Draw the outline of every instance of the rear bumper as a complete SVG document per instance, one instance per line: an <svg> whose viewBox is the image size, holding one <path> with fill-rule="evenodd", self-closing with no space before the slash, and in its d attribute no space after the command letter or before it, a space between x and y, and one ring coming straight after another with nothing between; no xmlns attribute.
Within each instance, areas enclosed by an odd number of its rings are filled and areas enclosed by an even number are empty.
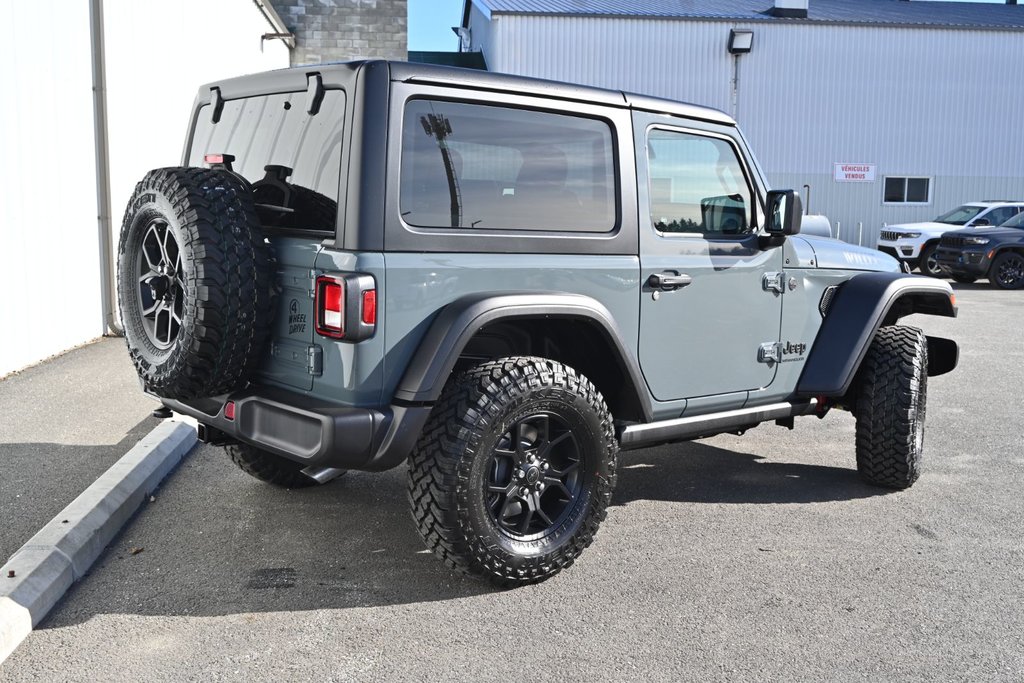
<svg viewBox="0 0 1024 683"><path fill-rule="evenodd" d="M352 407L326 402L301 394L269 387L257 387L222 396L183 401L160 399L166 406L177 412L193 417L212 434L221 433L226 439L247 443L308 466L374 471L385 470L400 464L409 454L425 423L430 411L430 406L389 406L378 409ZM234 420L224 417L224 404L233 400L235 407Z"/></svg>

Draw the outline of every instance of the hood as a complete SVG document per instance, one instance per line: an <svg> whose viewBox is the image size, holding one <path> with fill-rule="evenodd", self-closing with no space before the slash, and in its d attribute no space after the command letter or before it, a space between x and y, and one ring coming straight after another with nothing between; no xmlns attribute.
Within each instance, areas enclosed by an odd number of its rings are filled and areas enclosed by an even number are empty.
<svg viewBox="0 0 1024 683"><path fill-rule="evenodd" d="M959 236L990 237L998 238L1019 239L1024 240L1024 229L1008 227L996 227L971 228L948 231L944 234Z"/></svg>
<svg viewBox="0 0 1024 683"><path fill-rule="evenodd" d="M880 251L849 244L838 240L808 235L800 235L790 239L799 239L806 243L814 252L816 267L821 268L883 272L902 272L899 262L894 258Z"/></svg>

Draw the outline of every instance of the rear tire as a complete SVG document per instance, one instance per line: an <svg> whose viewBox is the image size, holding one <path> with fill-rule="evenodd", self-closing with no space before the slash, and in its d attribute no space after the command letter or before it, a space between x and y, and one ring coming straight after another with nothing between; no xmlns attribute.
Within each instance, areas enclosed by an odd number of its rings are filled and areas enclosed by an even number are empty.
<svg viewBox="0 0 1024 683"><path fill-rule="evenodd" d="M238 443L225 446L225 450L233 462L244 472L262 481L282 488L293 489L308 488L319 484L316 480L302 473L303 465L248 444Z"/></svg>
<svg viewBox="0 0 1024 683"><path fill-rule="evenodd" d="M416 525L426 544L450 567L504 588L544 581L572 564L593 539L606 512L616 480L617 445L608 408L593 383L573 369L551 360L531 357L512 357L477 365L448 383L410 459L408 492Z"/></svg>
<svg viewBox="0 0 1024 683"><path fill-rule="evenodd" d="M918 329L905 326L891 326L879 329L858 371L856 409L856 455L858 472L867 483L889 488L904 489L912 485L920 476L926 406L928 356L925 335Z"/></svg>

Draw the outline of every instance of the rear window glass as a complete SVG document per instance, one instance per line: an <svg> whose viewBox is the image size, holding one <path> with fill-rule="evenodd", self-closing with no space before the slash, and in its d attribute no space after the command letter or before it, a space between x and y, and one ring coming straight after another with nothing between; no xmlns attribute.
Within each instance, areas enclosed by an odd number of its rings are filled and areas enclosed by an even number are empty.
<svg viewBox="0 0 1024 683"><path fill-rule="evenodd" d="M277 94L225 101L218 123L213 122L209 105L200 109L189 157L189 166L203 166L205 154L228 154L233 156L232 169L253 183L258 212L264 225L287 229L331 233L335 231L345 105L345 93L339 90L327 90L319 111L313 116L306 113L306 92Z"/></svg>
<svg viewBox="0 0 1024 683"><path fill-rule="evenodd" d="M402 141L400 209L406 223L418 227L547 231L607 232L615 229L617 213L614 153L611 128L606 122L595 119L503 107L418 99L406 104Z"/></svg>

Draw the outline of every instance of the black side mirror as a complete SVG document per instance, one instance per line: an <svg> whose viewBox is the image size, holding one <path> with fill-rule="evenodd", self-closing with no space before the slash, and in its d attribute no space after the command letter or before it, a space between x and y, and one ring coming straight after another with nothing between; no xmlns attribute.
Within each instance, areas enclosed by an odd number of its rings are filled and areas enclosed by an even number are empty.
<svg viewBox="0 0 1024 683"><path fill-rule="evenodd" d="M768 192L766 204L766 231L770 236L784 239L785 236L794 235L800 232L803 208L800 196L795 190L774 190Z"/></svg>
<svg viewBox="0 0 1024 683"><path fill-rule="evenodd" d="M976 219L972 224L973 227L979 227L990 226L991 224L989 220L985 218Z"/></svg>

